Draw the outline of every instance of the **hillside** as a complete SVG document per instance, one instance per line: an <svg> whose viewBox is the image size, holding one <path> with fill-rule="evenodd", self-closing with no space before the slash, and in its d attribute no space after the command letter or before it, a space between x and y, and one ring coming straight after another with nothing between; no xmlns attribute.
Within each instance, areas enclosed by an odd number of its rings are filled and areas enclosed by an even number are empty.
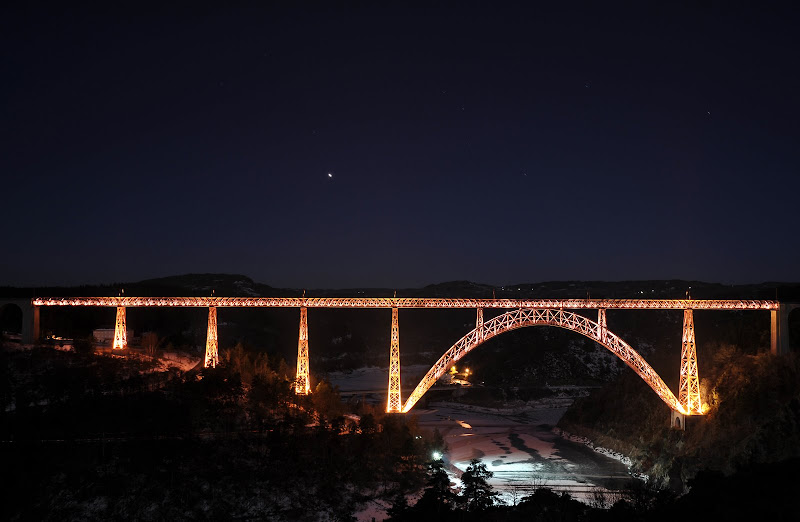
<svg viewBox="0 0 800 522"><path fill-rule="evenodd" d="M598 298L683 298L687 289L691 288L692 297L698 299L775 299L800 301L800 282L768 282L730 285L684 280L592 281L579 281L575 280L492 285L466 281L454 281L431 284L421 288L374 288L306 289L308 296L391 296L396 290L398 297L454 297L491 298L493 294L499 298L584 298L588 296ZM249 276L237 274L184 274L132 282L117 282L101 285L87 285L64 287L20 287L0 286L0 297L69 296L95 296L116 295L123 287L129 295L146 295L183 296L210 295L212 291L221 296L300 296L304 289L277 287L253 281Z"/></svg>
<svg viewBox="0 0 800 522"><path fill-rule="evenodd" d="M775 356L765 351L747 353L732 345L716 345L700 368L701 394L711 408L705 416L688 419L686 431L670 429L667 421L668 409L637 376L627 373L587 397L576 400L560 421L559 426L569 432L590 438L597 444L626 454L633 460L635 469L656 478L657 482L679 491L702 470L716 471L726 475L751 468L755 465L782 461L800 456L800 358L796 353L785 356Z"/></svg>
<svg viewBox="0 0 800 522"><path fill-rule="evenodd" d="M601 346L572 332L555 328L526 328L492 339L466 356L459 364L469 366L475 383L482 383L493 400L525 399L547 384L574 384L598 386L590 395L575 402L561 421L562 428L632 457L637 469L680 491L700 469L731 473L751 466L800 456L800 368L797 355L779 358L769 355L769 317L768 313L707 311L694 314L702 392L712 408L705 417L691 419L686 433L667 428L668 411L655 394L628 368ZM420 288L397 290L397 296L455 297L576 298L588 296L610 298L681 298L690 286L694 298L775 298L800 301L800 285L793 283L768 283L732 286L691 281L672 280L624 282L548 282L497 287L465 281L441 283ZM388 310L312 310L308 311L311 369L317 381L328 371L388 364L390 314ZM246 296L300 296L301 289L283 289L255 282L246 276L222 274L191 274L106 286L36 289L36 295L115 295L122 286L128 295L176 296L211 295ZM608 311L608 326L642 354L672 390L678 391L682 311ZM219 311L219 336L222 353L240 343L249 352L260 352L292 363L296 354L298 313L291 309L225 309ZM475 324L474 310L401 310L400 321L402 364L431 364ZM135 332L156 331L163 347L199 354L204 347L207 315L202 309L143 309L128 310L128 324ZM87 337L95 327L113 325L114 309L43 309L42 330L78 339ZM307 296L392 296L394 289L307 290ZM790 316L790 337L795 348L800 337L800 312ZM0 296L31 296L33 289L3 288ZM421 376L403 374L404 387L413 386ZM486 311L485 320L502 311Z"/></svg>

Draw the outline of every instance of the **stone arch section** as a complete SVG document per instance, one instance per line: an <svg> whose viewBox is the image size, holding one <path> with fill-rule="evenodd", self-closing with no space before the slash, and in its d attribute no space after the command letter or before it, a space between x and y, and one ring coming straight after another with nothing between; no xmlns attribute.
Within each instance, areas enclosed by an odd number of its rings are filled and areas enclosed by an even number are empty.
<svg viewBox="0 0 800 522"><path fill-rule="evenodd" d="M31 299L0 298L0 307L10 304L15 305L21 309L22 313L22 328L21 335L23 344L32 344L39 341L40 332L39 331L39 307L33 305Z"/></svg>
<svg viewBox="0 0 800 522"><path fill-rule="evenodd" d="M684 408L660 377L638 352L616 335L597 323L585 317L572 312L553 309L516 309L503 314L483 323L468 333L458 341L436 362L419 383L407 400L402 410L407 413L423 395L447 370L450 366L472 350L486 341L505 332L528 326L554 326L577 332L599 343L617 356L637 373L658 395L672 410L684 413Z"/></svg>

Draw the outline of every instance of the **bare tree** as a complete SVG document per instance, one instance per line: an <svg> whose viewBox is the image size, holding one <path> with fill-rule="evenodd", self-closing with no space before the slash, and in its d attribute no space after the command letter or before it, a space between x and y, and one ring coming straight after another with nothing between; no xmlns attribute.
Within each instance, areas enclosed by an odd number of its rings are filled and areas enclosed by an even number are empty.
<svg viewBox="0 0 800 522"><path fill-rule="evenodd" d="M526 486L516 480L510 487L508 491L511 497L512 506L516 506L519 502L525 495Z"/></svg>
<svg viewBox="0 0 800 522"><path fill-rule="evenodd" d="M536 490L547 487L548 483L547 479L542 476L543 475L538 474L532 469L528 484L531 494L535 492Z"/></svg>
<svg viewBox="0 0 800 522"><path fill-rule="evenodd" d="M610 508L613 503L612 498L608 495L608 491L604 488L600 486L595 486L592 490L592 497L590 505L595 508L600 509L606 509Z"/></svg>
<svg viewBox="0 0 800 522"><path fill-rule="evenodd" d="M142 336L142 345L144 349L145 353L153 359L155 359L158 345L159 345L159 340L158 335L154 332L145 332Z"/></svg>

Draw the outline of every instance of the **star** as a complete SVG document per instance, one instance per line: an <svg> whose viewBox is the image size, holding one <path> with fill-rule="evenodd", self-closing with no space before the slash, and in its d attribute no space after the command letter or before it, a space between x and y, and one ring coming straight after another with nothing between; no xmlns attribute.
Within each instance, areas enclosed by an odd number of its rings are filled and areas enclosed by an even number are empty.
<svg viewBox="0 0 800 522"><path fill-rule="evenodd" d="M333 174L329 172L328 175L327 173L328 178L332 178L333 176Z"/></svg>

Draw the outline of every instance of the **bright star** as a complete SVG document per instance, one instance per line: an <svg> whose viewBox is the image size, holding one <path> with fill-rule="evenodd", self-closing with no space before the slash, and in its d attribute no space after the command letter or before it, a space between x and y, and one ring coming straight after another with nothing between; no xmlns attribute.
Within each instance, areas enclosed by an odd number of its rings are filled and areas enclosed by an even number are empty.
<svg viewBox="0 0 800 522"><path fill-rule="evenodd" d="M329 178L332 178L333 177L332 173L329 173L327 174Z"/></svg>

